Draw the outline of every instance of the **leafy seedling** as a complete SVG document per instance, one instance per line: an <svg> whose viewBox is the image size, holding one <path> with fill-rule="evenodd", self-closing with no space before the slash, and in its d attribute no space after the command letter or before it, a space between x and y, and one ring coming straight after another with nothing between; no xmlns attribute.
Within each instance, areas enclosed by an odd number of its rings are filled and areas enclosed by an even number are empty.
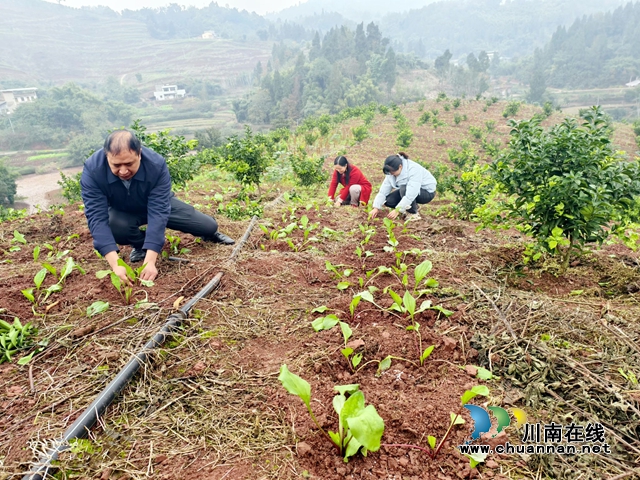
<svg viewBox="0 0 640 480"><path fill-rule="evenodd" d="M15 317L12 324L0 319L0 363L12 360L12 356L16 354L17 352L32 347L31 338L37 334L37 329L30 323L23 325L17 317ZM32 353L27 360L21 359L17 362L22 365L29 362L33 355Z"/></svg>
<svg viewBox="0 0 640 480"><path fill-rule="evenodd" d="M319 424L310 406L311 396L311 388L308 382L289 371L286 365L281 365L279 379L286 390L291 394L298 396L304 403L313 421L326 438L334 444L346 463L351 456L361 452L366 456L369 451L375 452L379 450L384 429L384 422L373 405L365 406L365 398L357 384L333 387L337 394L334 398L332 404L339 418L338 430L326 432Z"/></svg>
<svg viewBox="0 0 640 480"><path fill-rule="evenodd" d="M116 273L111 270L102 270L97 272L96 273L96 278L101 279L109 275L113 285L123 297L128 305L130 303L133 287L125 284ZM118 265L124 267L128 278L132 284L140 283L142 286L151 287L155 284L153 281L140 279L139 276L146 266L146 263L135 269L126 264L122 259L118 259Z"/></svg>

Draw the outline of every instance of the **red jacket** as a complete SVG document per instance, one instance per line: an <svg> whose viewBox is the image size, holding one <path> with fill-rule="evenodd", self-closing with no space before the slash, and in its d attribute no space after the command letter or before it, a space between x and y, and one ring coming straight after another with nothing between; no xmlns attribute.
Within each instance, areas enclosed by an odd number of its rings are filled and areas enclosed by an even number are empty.
<svg viewBox="0 0 640 480"><path fill-rule="evenodd" d="M366 178L359 168L352 164L349 164L349 184L346 185L345 174L341 174L340 183L345 187L341 191L339 197L344 202L349 194L349 187L352 185L361 185L361 190L360 201L367 204L371 195L372 187L370 182ZM334 169L328 195L332 199L334 199L335 194L338 184L338 172Z"/></svg>

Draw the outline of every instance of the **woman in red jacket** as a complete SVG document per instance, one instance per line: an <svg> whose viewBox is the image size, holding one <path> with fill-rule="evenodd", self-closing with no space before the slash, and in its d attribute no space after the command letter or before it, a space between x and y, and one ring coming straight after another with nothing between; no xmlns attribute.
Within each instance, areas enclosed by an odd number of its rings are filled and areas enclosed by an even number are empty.
<svg viewBox="0 0 640 480"><path fill-rule="evenodd" d="M358 167L349 163L346 157L340 156L334 160L334 170L328 194L329 199L333 202L338 184L342 184L344 186L335 202L336 206L349 204L354 207L358 207L361 202L364 206L368 203L372 190L372 186Z"/></svg>

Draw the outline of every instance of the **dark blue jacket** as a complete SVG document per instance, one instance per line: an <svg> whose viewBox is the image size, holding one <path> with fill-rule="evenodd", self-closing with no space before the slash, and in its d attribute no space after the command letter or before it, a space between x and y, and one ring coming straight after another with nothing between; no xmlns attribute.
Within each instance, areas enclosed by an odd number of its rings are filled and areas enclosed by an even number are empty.
<svg viewBox="0 0 640 480"><path fill-rule="evenodd" d="M96 152L85 162L80 182L86 217L94 242L94 248L103 256L112 251L118 250L115 240L109 225L109 208L125 212L147 214L147 227L144 248L160 253L165 242L165 230L171 210L170 200L173 195L171 188L171 180L165 159L155 152L143 146L142 151L140 168L132 178L129 191L119 178L111 172L103 148Z"/></svg>

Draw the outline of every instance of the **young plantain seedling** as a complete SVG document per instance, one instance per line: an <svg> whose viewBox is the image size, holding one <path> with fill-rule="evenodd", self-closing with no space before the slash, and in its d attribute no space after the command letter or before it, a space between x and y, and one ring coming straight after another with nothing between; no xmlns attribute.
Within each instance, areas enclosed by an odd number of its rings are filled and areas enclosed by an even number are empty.
<svg viewBox="0 0 640 480"><path fill-rule="evenodd" d="M352 334L352 330L348 324L339 320L337 316L333 314L326 315L328 316L318 318L311 323L315 331L328 330L339 324L344 338L344 348L340 351L346 359L352 371L354 371L362 361L362 354L360 353L353 355L353 348L347 347L347 343Z"/></svg>
<svg viewBox="0 0 640 480"><path fill-rule="evenodd" d="M312 419L321 432L336 446L339 453L346 463L351 456L361 451L365 457L369 451L375 452L379 450L384 429L384 422L373 405L365 406L365 398L357 384L333 387L338 394L333 398L333 407L339 417L338 432L331 431L327 433L319 424L310 406L311 396L310 384L300 377L290 372L286 365L281 365L279 379L286 390L291 394L298 396L305 404Z"/></svg>
<svg viewBox="0 0 640 480"><path fill-rule="evenodd" d="M109 275L112 283L128 304L130 303L133 287L124 284L120 278L111 270L103 270L96 272L96 278L101 279ZM118 265L125 267L127 276L133 285L137 282L144 286L151 287L155 284L154 282L149 280L143 280L139 278L140 274L146 266L146 263L136 269L132 268L121 259L118 259Z"/></svg>

